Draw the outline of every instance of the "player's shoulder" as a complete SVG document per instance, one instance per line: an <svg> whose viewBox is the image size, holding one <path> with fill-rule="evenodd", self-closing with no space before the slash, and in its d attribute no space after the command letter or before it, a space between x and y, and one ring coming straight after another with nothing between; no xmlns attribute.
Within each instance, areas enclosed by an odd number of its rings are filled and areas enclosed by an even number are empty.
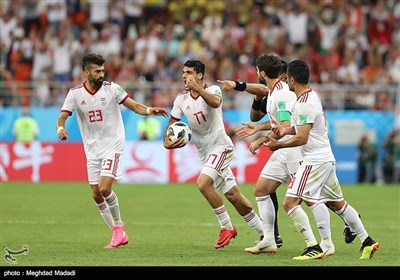
<svg viewBox="0 0 400 280"><path fill-rule="evenodd" d="M310 89L308 89L297 98L298 103L302 103L313 104L320 103L320 100L318 94L314 90Z"/></svg>
<svg viewBox="0 0 400 280"><path fill-rule="evenodd" d="M205 87L206 90L212 93L221 95L222 94L222 90L221 90L220 86L215 84L213 85L206 84Z"/></svg>
<svg viewBox="0 0 400 280"><path fill-rule="evenodd" d="M190 92L185 90L186 91L178 92L177 97L182 97L187 96L191 93Z"/></svg>
<svg viewBox="0 0 400 280"><path fill-rule="evenodd" d="M106 88L117 87L119 87L119 85L112 81L103 81L103 82L102 86Z"/></svg>
<svg viewBox="0 0 400 280"><path fill-rule="evenodd" d="M70 92L75 91L77 91L83 88L84 87L83 83L79 83L81 84L78 84L69 89Z"/></svg>

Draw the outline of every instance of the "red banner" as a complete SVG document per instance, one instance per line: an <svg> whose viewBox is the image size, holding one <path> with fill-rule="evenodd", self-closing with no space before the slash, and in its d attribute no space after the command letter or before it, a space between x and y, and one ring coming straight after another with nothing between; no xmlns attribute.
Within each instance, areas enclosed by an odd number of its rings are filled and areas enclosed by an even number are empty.
<svg viewBox="0 0 400 280"><path fill-rule="evenodd" d="M1 181L27 181L38 182L61 181L78 181L87 182L86 160L82 143L70 142L37 142L30 144L26 144L7 142L0 142L0 175ZM162 142L132 141L126 143L121 165L122 175L121 183L158 183L181 182L195 182L202 167L194 144L190 143L182 149L168 150L163 147ZM231 167L236 177L238 183L255 182L265 163L272 154L265 146L260 148L257 155L252 155L248 150L248 144L244 141L237 141L235 145L235 153Z"/></svg>

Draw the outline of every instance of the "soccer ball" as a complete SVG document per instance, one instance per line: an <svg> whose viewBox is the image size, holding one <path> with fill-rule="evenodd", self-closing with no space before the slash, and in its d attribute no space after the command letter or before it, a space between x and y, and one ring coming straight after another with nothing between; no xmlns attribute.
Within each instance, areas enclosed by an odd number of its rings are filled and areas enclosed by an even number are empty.
<svg viewBox="0 0 400 280"><path fill-rule="evenodd" d="M192 135L192 133L191 129L186 123L182 122L175 122L168 127L168 136L170 140L170 141L174 141L177 139L184 138L185 140L184 144L186 145L190 140Z"/></svg>

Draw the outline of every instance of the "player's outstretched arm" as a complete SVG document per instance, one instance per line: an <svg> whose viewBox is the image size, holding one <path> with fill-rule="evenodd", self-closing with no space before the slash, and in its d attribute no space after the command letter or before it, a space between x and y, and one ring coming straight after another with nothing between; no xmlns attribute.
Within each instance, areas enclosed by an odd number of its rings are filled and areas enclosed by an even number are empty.
<svg viewBox="0 0 400 280"><path fill-rule="evenodd" d="M227 80L217 80L217 82L221 83L224 90L229 91L235 90L240 91L245 91L251 94L256 95L263 96L267 96L269 92L269 88L265 85L257 83L247 83L239 81Z"/></svg>
<svg viewBox="0 0 400 280"><path fill-rule="evenodd" d="M149 107L137 102L132 99L128 97L122 104L129 109L141 115L152 115L168 117L168 112L166 109L157 107Z"/></svg>

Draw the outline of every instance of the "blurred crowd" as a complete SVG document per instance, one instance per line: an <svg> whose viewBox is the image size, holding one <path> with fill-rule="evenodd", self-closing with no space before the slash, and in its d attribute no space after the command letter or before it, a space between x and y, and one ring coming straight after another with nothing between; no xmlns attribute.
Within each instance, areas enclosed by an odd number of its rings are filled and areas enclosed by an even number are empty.
<svg viewBox="0 0 400 280"><path fill-rule="evenodd" d="M258 55L264 52L277 53L288 62L298 58L308 62L311 69L311 82L317 84L343 84L349 86L375 85L371 103L366 95L358 96L368 109L394 109L394 97L378 87L400 84L400 0L271 0L54 0L2 0L0 6L0 106L60 106L69 88L81 82L81 59L83 55L93 52L102 54L106 59L107 79L118 83L140 102L150 103L154 106L170 106L176 94L184 89L181 81L182 65L188 58L197 57L206 64L206 79L212 84L218 79L238 79L250 82L258 82L254 61ZM240 98L237 102L233 100L223 105L233 108L240 107Z"/></svg>

